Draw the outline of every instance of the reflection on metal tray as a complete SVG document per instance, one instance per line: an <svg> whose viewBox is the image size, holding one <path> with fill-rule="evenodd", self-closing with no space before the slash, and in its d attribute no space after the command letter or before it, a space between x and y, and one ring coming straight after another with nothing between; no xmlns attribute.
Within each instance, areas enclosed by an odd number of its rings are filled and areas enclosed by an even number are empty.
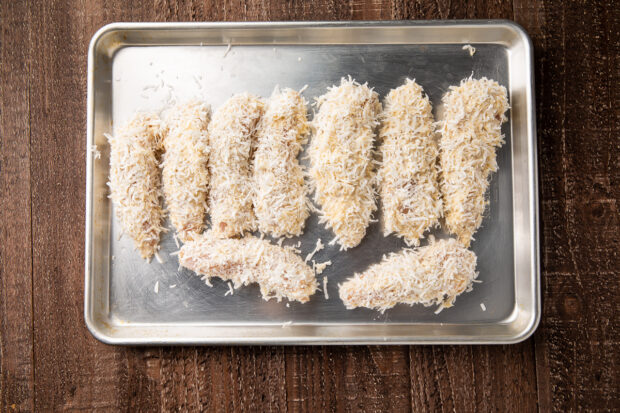
<svg viewBox="0 0 620 413"><path fill-rule="evenodd" d="M301 343L513 343L527 338L536 327L540 314L538 254L536 152L531 45L527 35L514 23L503 21L464 22L387 22L333 23L111 24L94 35L89 53L87 146L97 145L102 157L96 160L89 149L87 157L85 320L92 333L102 341L118 344ZM443 92L473 73L474 77L488 76L508 88L511 107L504 129L506 143L498 153L499 172L493 176L490 189L490 205L472 248L478 256L479 281L472 292L459 296L454 307L435 315L434 308L400 305L382 314L366 309L346 310L338 297L338 283L405 245L399 238L382 236L379 223L372 224L360 246L342 253L337 246L328 246L313 257L318 262L333 261L319 278L328 277L329 301L320 291L306 304L262 301L257 286L242 288L227 297L228 285L216 279L211 289L187 270L178 271L178 260L169 254L178 249L169 231L162 239L160 254L164 262L145 263L134 250L130 238L120 237L120 229L107 194L109 148L104 135L137 110L159 111L167 105L198 96L216 108L234 93L246 91L268 97L275 85L299 89L308 84L304 96L310 101L347 74L373 87L383 97L410 76L423 86L437 111ZM318 237L327 244L334 236L318 224L315 214L308 220L304 236L284 241L287 246L301 241L302 257L313 250ZM467 43L477 48L473 57L462 47ZM440 230L435 231L435 237L447 236Z"/></svg>

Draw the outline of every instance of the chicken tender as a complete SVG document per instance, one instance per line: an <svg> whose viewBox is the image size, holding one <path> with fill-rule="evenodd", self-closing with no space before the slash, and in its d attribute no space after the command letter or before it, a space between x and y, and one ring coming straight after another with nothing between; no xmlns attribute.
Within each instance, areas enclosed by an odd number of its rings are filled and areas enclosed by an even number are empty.
<svg viewBox="0 0 620 413"><path fill-rule="evenodd" d="M257 147L254 157L254 179L256 186L254 201L254 211L257 217L259 230L274 237L301 235L309 213L306 196L303 171L297 159L302 144L306 143L306 136L309 130L307 118L306 102L299 93L291 89L280 90L276 90L270 98L257 133Z"/></svg>
<svg viewBox="0 0 620 413"><path fill-rule="evenodd" d="M449 232L456 235L463 244L468 247L474 234L481 225L486 204L485 195L489 185L491 173L497 171L496 151L504 142L500 127L507 119L505 113L508 108L507 91L495 81L486 78L478 79L467 78L463 80L459 86L452 86L449 91L443 98L445 113L441 128L440 150L441 186L443 197L445 222Z"/></svg>
<svg viewBox="0 0 620 413"><path fill-rule="evenodd" d="M327 93L317 99L318 112L312 123L314 134L310 142L309 153L311 164L309 172L315 202L320 205L320 222L332 229L343 250L357 246L365 235L372 213L376 210L375 189L375 167L373 160L374 131L381 108L377 93L365 85L361 85L350 78L343 78L340 85L329 88Z"/></svg>
<svg viewBox="0 0 620 413"><path fill-rule="evenodd" d="M339 294L347 309L363 307L384 311L400 303L412 305L418 303L428 306L439 304L441 309L451 307L459 294L470 290L478 274L475 270L477 260L476 255L454 239L435 241L427 246L416 249L406 249L383 258L380 263L373 265L361 274L356 274L339 286Z"/></svg>
<svg viewBox="0 0 620 413"><path fill-rule="evenodd" d="M378 178L383 209L384 225L384 236L394 233L403 238L407 244L416 246L426 230L437 225L442 214L442 206L439 189L437 157L438 150L434 135L432 108L428 98L423 95L422 87L408 78L405 84L391 91L386 97L379 136L381 143L382 164L378 172Z"/></svg>
<svg viewBox="0 0 620 413"><path fill-rule="evenodd" d="M279 302L283 297L291 301L307 302L317 289L317 283L312 268L306 265L299 256L289 249L273 245L267 241L251 236L238 239L219 238L209 231L200 237L183 245L179 253L179 259L180 265L193 271L202 276L208 282L210 278L215 277L232 281L235 288L254 283L259 284L263 299L268 300L274 298Z"/></svg>
<svg viewBox="0 0 620 413"><path fill-rule="evenodd" d="M163 189L171 222L176 229L180 239L185 242L204 230L204 218L207 211L207 198L209 182L208 160L209 154L209 147L207 129L210 118L210 110L205 104L198 102L191 102L186 104L176 106L169 112L166 121L168 130L163 142L165 152L162 164Z"/></svg>
<svg viewBox="0 0 620 413"><path fill-rule="evenodd" d="M160 234L164 229L162 225L164 214L160 204L161 190L161 179L158 156L161 149L161 126L159 118L154 115L142 113L136 113L124 126L117 130L114 136L106 135L110 146L110 168L108 185L111 191L110 195L117 217L121 224L123 232L131 237L142 258L149 259L157 252Z"/></svg>
<svg viewBox="0 0 620 413"><path fill-rule="evenodd" d="M208 129L211 146L211 153L209 161L209 170L211 174L211 187L209 197L209 205L212 227L217 232L226 237L241 235L245 232L256 230L256 219L252 207L253 189L251 163L251 157L256 145L256 129L264 109L264 104L261 99L253 95L244 93L233 96L220 107L214 115Z"/></svg>

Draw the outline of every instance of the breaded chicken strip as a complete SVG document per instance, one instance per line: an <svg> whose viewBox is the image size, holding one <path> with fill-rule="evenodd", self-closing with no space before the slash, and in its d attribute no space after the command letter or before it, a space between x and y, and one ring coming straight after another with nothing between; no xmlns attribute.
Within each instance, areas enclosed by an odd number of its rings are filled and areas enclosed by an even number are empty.
<svg viewBox="0 0 620 413"><path fill-rule="evenodd" d="M117 217L121 224L123 232L128 234L134 241L135 246L144 259L149 259L157 252L160 234L163 230L162 223L164 214L160 204L161 190L161 172L159 168L158 153L161 148L161 127L159 118L155 115L140 113L136 113L124 126L117 130L114 136L106 135L110 145L110 168L108 185L111 192L110 197L113 202Z"/></svg>
<svg viewBox="0 0 620 413"><path fill-rule="evenodd" d="M465 246L469 246L474 233L481 225L486 204L485 195L489 185L491 173L497 171L496 151L504 142L500 127L507 119L505 113L508 108L507 91L495 81L486 78L478 79L467 78L463 80L459 86L452 86L449 91L443 98L445 113L442 121L440 146L441 186L443 197L445 222L449 232L456 235Z"/></svg>
<svg viewBox="0 0 620 413"><path fill-rule="evenodd" d="M256 144L255 132L264 109L264 103L260 98L246 93L241 93L233 96L216 111L209 126L209 137L211 145L211 153L209 161L209 170L211 174L211 187L209 197L209 206L213 230L224 236L229 237L242 234L247 231L254 231L256 227L256 218L252 209L253 188L251 164L251 157Z"/></svg>
<svg viewBox="0 0 620 413"><path fill-rule="evenodd" d="M384 311L400 303L412 305L418 303L428 306L439 304L441 309L451 307L459 294L471 290L472 284L477 277L476 266L476 255L454 239L435 241L427 246L416 249L407 249L383 258L380 263L373 265L361 274L356 274L340 286L339 294L347 309L363 307Z"/></svg>
<svg viewBox="0 0 620 413"><path fill-rule="evenodd" d="M168 114L166 119L167 131L163 141L165 152L162 164L163 190L171 222L176 229L180 239L185 242L203 231L205 215L207 211L207 198L209 183L209 174L208 167L209 147L207 129L210 118L210 109L205 104L198 102L191 102L174 107Z"/></svg>
<svg viewBox="0 0 620 413"><path fill-rule="evenodd" d="M257 217L259 230L274 237L301 235L309 212L307 202L303 171L297 160L301 147L306 141L306 136L309 130L307 118L306 102L299 93L291 89L275 90L268 102L266 110L257 132L257 147L254 157L254 178L256 189L254 200L254 211Z"/></svg>
<svg viewBox="0 0 620 413"><path fill-rule="evenodd" d="M195 272L208 282L210 278L215 277L232 281L235 288L254 283L259 283L262 296L265 300L286 298L291 301L307 302L317 289L317 283L312 268L306 265L299 256L289 249L273 245L267 241L251 236L238 239L219 238L209 231L201 236L184 244L179 253L179 259L180 265Z"/></svg>
<svg viewBox="0 0 620 413"><path fill-rule="evenodd" d="M343 250L357 246L364 237L372 215L376 208L374 183L375 179L375 169L373 161L374 130L378 123L377 119L382 107L376 93L365 84L361 85L351 79L342 78L340 85L329 88L327 93L318 98L316 102L319 110L312 123L314 134L310 141L309 154L311 165L309 172L315 202L320 205L320 221L333 230Z"/></svg>
<svg viewBox="0 0 620 413"><path fill-rule="evenodd" d="M407 244L416 246L426 230L437 225L442 214L442 206L439 189L437 157L438 149L434 134L432 108L427 96L423 95L422 87L408 78L405 84L391 91L386 97L382 117L382 125L379 135L381 142L380 151L382 155L382 164L378 172L379 184L383 210L385 236L394 233L404 238Z"/></svg>

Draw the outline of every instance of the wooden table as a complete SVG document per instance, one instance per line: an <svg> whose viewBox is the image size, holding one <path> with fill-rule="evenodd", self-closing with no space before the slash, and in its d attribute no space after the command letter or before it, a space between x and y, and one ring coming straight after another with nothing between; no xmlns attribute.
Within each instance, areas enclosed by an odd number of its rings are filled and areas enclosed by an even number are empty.
<svg viewBox="0 0 620 413"><path fill-rule="evenodd" d="M190 410L247 411L535 411L620 410L618 295L620 291L619 159L620 11L614 0L574 2L536 0L452 1L448 0L388 1L291 0L179 1L65 1L29 2L2 0L0 4L0 368L1 412L65 410L182 411ZM379 19L461 19L466 18L502 18L515 20L529 32L535 45L537 115L539 150L543 319L533 338L513 346L259 347L128 348L107 346L94 339L86 329L82 317L83 298L86 70L88 41L99 26L116 21L322 20Z"/></svg>

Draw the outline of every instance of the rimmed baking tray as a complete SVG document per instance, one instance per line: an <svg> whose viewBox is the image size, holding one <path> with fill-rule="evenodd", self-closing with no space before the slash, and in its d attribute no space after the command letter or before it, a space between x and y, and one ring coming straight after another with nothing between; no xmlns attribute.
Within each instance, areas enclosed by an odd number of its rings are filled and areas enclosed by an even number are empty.
<svg viewBox="0 0 620 413"><path fill-rule="evenodd" d="M508 21L433 21L425 22L189 23L139 24L127 23L106 25L92 38L88 59L88 95L85 272L85 321L93 335L104 342L116 344L241 344L514 343L525 339L536 329L540 314L536 143L531 42L520 26ZM407 76L416 79L430 96L436 114L446 89L471 75L492 78L508 88L510 103L509 120L503 127L507 142L498 153L499 172L493 176L485 219L472 246L478 257L479 281L473 291L459 296L454 307L435 315L434 308L400 305L382 314L365 309L347 311L338 297L338 283L382 258L383 254L403 248L402 240L383 236L379 222L371 225L361 245L344 253L332 245L314 255L317 262L333 261L319 278L327 277L329 299L319 292L306 304L262 301L257 286L238 289L230 296L228 285L215 279L212 289L187 270L179 271L177 257L168 255L178 249L170 232L161 241L162 263L141 261L128 237L122 237L106 189L110 151L104 135L137 110L159 111L172 103L200 97L216 108L233 93L247 91L268 97L275 85L299 89L308 84L304 95L310 101L347 74L375 88L383 98L389 90L402 84ZM318 237L327 244L334 236L320 225L313 214L302 237L285 241L285 245L301 244L302 256L313 250ZM473 57L463 46L469 44L476 48ZM447 236L440 230L432 232L438 237Z"/></svg>

